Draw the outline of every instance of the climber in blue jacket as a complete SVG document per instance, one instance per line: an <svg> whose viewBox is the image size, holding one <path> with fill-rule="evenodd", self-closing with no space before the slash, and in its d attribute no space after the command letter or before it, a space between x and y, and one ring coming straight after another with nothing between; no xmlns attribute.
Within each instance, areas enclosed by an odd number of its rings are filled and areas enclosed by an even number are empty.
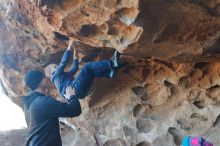
<svg viewBox="0 0 220 146"><path fill-rule="evenodd" d="M80 99L81 99L87 96L90 92L91 86L93 82L95 77L101 77L114 78L119 67L121 66L119 62L120 53L116 50L113 56L110 60L106 60L91 62L86 63L82 68L77 76L73 79L73 75L77 72L78 68L78 52L76 48L74 48L73 63L71 69L67 72L64 71L65 68L71 55L71 48L74 42L70 39L68 48L67 49L64 53L60 63L58 64L60 65L53 64L49 64L45 69L45 73L47 77L51 79L51 81L55 84L56 88L62 97L63 96L64 96L67 86L71 86L75 92L75 95Z"/></svg>
<svg viewBox="0 0 220 146"><path fill-rule="evenodd" d="M38 70L31 70L25 74L25 79L24 77L25 84L29 91L28 95L23 98L23 103L24 107L25 117L28 127L28 134L26 142L26 146L62 146L61 138L60 133L59 122L58 117L75 117L81 115L81 108L79 100L75 95L74 91L71 87L67 87L64 97L67 99L67 102L61 102L56 100L50 96L46 95L48 87L48 78L45 78L45 74Z"/></svg>

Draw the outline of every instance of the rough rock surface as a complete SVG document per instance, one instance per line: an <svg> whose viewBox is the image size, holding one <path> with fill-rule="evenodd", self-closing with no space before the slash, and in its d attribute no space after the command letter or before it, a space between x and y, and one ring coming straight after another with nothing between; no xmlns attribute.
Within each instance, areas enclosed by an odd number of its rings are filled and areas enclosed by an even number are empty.
<svg viewBox="0 0 220 146"><path fill-rule="evenodd" d="M26 92L22 81L24 73L28 70L35 68L43 69L44 66L52 62L58 63L70 37L81 43L77 46L80 50L81 65L88 61L98 60L110 57L114 47L122 53L122 62L129 62L126 66L122 68L115 79L97 79L93 87L95 91L91 96L81 101L83 112L80 117L69 119L62 119L62 122L71 127L62 129L64 145L70 146L74 145L85 146L101 145L106 146L125 146L129 145L144 146L178 146L184 135L201 135L207 138L216 145L220 145L219 137L220 119L220 65L219 60L220 48L220 0L214 0L96 0L0 0L0 76L6 92L15 103L21 106L21 98ZM58 97L53 85L51 85L51 94Z"/></svg>
<svg viewBox="0 0 220 146"><path fill-rule="evenodd" d="M2 146L24 146L25 141L27 132L27 129L17 129L19 130L15 130L0 132L0 142Z"/></svg>

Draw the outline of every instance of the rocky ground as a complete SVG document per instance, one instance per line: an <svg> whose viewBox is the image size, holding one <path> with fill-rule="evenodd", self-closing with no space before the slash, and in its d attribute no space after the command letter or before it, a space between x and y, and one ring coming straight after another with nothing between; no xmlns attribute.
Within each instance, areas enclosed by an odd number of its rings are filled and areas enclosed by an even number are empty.
<svg viewBox="0 0 220 146"><path fill-rule="evenodd" d="M94 0L0 0L0 76L6 92L13 101L21 106L21 97L26 94L22 79L26 71L35 68L42 69L49 63L58 63L64 50L67 45L69 37L79 42L78 46L80 54L81 67L85 62L109 58L113 54L114 48L122 53L121 61L129 63L121 69L115 79L97 79L93 86L94 91L92 95L81 101L83 112L80 117L69 119L61 119L64 124L62 131L64 145L69 146L77 145L82 146L131 146L179 146L182 139L185 135L201 135L213 142L215 146L220 145L219 137L220 93L220 50L220 0ZM51 94L57 97L59 96L51 83Z"/></svg>
<svg viewBox="0 0 220 146"><path fill-rule="evenodd" d="M27 130L25 129L17 129L19 130L15 130L0 132L0 142L2 146L24 146L26 134L27 134Z"/></svg>

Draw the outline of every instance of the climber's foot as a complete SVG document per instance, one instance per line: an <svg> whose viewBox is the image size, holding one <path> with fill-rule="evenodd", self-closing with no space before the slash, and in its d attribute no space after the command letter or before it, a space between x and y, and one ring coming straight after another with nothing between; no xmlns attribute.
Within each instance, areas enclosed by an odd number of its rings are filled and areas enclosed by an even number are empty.
<svg viewBox="0 0 220 146"><path fill-rule="evenodd" d="M120 53L116 50L114 53L114 54L111 59L112 63L113 63L113 67L116 68L118 68L120 65L119 59L120 57Z"/></svg>
<svg viewBox="0 0 220 146"><path fill-rule="evenodd" d="M112 69L110 71L108 75L109 78L114 78L116 75L119 69L127 65L129 63L126 62L119 65L119 66Z"/></svg>
<svg viewBox="0 0 220 146"><path fill-rule="evenodd" d="M117 70L116 68L112 69L111 69L108 76L111 78L114 78L116 76Z"/></svg>

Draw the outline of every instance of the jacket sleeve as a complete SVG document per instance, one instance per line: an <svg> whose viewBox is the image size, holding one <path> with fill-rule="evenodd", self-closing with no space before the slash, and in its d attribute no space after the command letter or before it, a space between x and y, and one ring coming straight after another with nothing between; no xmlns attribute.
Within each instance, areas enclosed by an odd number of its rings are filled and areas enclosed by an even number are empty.
<svg viewBox="0 0 220 146"><path fill-rule="evenodd" d="M51 97L45 97L45 98L41 103L36 110L40 110L40 114L41 112L44 116L51 117L75 117L80 115L81 113L81 106L79 101L77 97L73 96L71 96L69 101L65 103L58 101L55 99Z"/></svg>
<svg viewBox="0 0 220 146"><path fill-rule="evenodd" d="M69 59L71 55L71 51L70 50L66 50L63 55L61 61L56 69L56 71L54 72L58 73L63 72L65 68L68 63Z"/></svg>
<svg viewBox="0 0 220 146"><path fill-rule="evenodd" d="M73 62L73 64L70 70L69 71L70 76L72 76L77 72L79 63L78 64L78 59L74 59Z"/></svg>

